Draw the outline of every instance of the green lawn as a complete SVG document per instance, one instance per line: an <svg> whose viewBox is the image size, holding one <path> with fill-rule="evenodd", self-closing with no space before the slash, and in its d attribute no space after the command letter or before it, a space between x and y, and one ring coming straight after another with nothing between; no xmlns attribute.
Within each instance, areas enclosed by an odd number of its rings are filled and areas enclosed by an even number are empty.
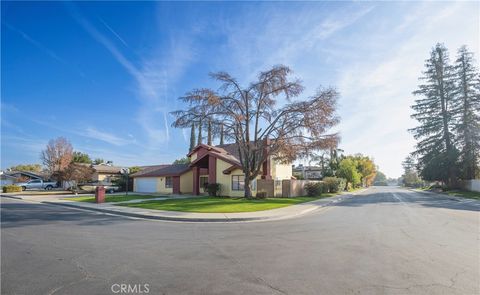
<svg viewBox="0 0 480 295"><path fill-rule="evenodd" d="M161 197L162 196L141 195L127 195L129 196L123 195L107 195L105 198L105 202L121 202L140 199L148 199ZM89 202L94 203L95 201L95 197L89 196L81 196L83 197L66 198L64 199L68 200L80 202Z"/></svg>
<svg viewBox="0 0 480 295"><path fill-rule="evenodd" d="M449 195L468 198L479 200L480 200L480 192L464 191L453 190L449 191L444 192Z"/></svg>
<svg viewBox="0 0 480 295"><path fill-rule="evenodd" d="M119 206L123 206L148 209L188 212L209 213L223 213L246 212L260 211L280 208L292 205L315 200L321 198L332 196L336 194L325 194L320 197L306 197L284 198L270 198L259 200L250 200L242 198L230 198L204 197L180 199L159 200L147 201L139 203L125 204L119 204Z"/></svg>

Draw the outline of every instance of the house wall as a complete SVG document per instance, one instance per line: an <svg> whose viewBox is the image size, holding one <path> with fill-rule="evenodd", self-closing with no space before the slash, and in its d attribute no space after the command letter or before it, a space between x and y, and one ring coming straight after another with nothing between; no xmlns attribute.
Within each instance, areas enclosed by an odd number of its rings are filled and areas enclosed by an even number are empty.
<svg viewBox="0 0 480 295"><path fill-rule="evenodd" d="M480 179L473 179L471 180L467 180L463 181L463 188L469 191L471 191L480 192Z"/></svg>
<svg viewBox="0 0 480 295"><path fill-rule="evenodd" d="M197 152L193 153L190 157L190 162L192 162L197 159Z"/></svg>
<svg viewBox="0 0 480 295"><path fill-rule="evenodd" d="M231 184L233 175L241 175L243 178L244 174L241 169L237 169L233 170L230 174L224 174L223 171L232 166L228 163L220 159L217 159L217 168L216 173L217 183L220 183L221 187L221 196L240 197L244 196L244 190L236 191L238 190L232 190ZM255 195L257 191L257 187L255 185L252 190L252 194ZM259 175L256 180L261 179L261 176Z"/></svg>
<svg viewBox="0 0 480 295"><path fill-rule="evenodd" d="M292 167L290 163L285 164L272 160L271 171L272 179L280 180L287 179L291 179L292 175Z"/></svg>
<svg viewBox="0 0 480 295"><path fill-rule="evenodd" d="M8 179L0 179L0 186L10 185L14 183L14 180L12 179L6 178Z"/></svg>
<svg viewBox="0 0 480 295"><path fill-rule="evenodd" d="M92 176L92 181L103 181L110 182L114 179L119 177L121 176L117 174L101 173L95 172Z"/></svg>
<svg viewBox="0 0 480 295"><path fill-rule="evenodd" d="M172 194L173 192L173 188L166 188L165 185L165 177L158 177L157 188L157 192L159 193Z"/></svg>
<svg viewBox="0 0 480 295"><path fill-rule="evenodd" d="M183 194L192 194L193 192L193 173L191 170L185 173L180 176L180 192Z"/></svg>

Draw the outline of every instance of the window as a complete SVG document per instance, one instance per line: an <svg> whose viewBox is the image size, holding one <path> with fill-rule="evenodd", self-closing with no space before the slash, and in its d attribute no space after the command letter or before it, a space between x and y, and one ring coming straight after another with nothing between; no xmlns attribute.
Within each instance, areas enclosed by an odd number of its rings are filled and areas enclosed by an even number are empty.
<svg viewBox="0 0 480 295"><path fill-rule="evenodd" d="M39 183L42 181L38 180L34 180L30 181L30 183Z"/></svg>
<svg viewBox="0 0 480 295"><path fill-rule="evenodd" d="M201 176L200 179L200 188L206 189L205 188L205 187L208 183L208 177L204 176Z"/></svg>
<svg viewBox="0 0 480 295"><path fill-rule="evenodd" d="M171 188L173 187L172 182L172 177L165 177L165 188Z"/></svg>
<svg viewBox="0 0 480 295"><path fill-rule="evenodd" d="M244 190L244 176L242 175L232 175L232 190Z"/></svg>

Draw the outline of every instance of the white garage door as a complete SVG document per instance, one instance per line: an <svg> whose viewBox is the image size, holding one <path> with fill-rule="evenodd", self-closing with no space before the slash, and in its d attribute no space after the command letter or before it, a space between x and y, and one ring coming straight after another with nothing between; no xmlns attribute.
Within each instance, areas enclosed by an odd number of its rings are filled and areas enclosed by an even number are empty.
<svg viewBox="0 0 480 295"><path fill-rule="evenodd" d="M157 190L157 178L137 178L135 179L136 187L136 192L156 192Z"/></svg>

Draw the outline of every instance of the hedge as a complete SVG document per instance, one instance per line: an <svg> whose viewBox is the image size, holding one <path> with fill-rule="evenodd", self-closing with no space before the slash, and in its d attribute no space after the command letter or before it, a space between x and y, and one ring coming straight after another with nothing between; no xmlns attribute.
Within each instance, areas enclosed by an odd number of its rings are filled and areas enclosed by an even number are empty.
<svg viewBox="0 0 480 295"><path fill-rule="evenodd" d="M307 193L308 196L319 196L323 193L328 191L326 191L326 186L321 182L310 182L306 184L305 185L305 189Z"/></svg>
<svg viewBox="0 0 480 295"><path fill-rule="evenodd" d="M328 189L328 192L332 193L336 193L337 192L345 190L346 180L342 178L332 177L325 177L323 180L323 181Z"/></svg>
<svg viewBox="0 0 480 295"><path fill-rule="evenodd" d="M21 192L22 190L23 189L19 186L15 185L5 185L7 186L3 186L3 193L17 192Z"/></svg>

